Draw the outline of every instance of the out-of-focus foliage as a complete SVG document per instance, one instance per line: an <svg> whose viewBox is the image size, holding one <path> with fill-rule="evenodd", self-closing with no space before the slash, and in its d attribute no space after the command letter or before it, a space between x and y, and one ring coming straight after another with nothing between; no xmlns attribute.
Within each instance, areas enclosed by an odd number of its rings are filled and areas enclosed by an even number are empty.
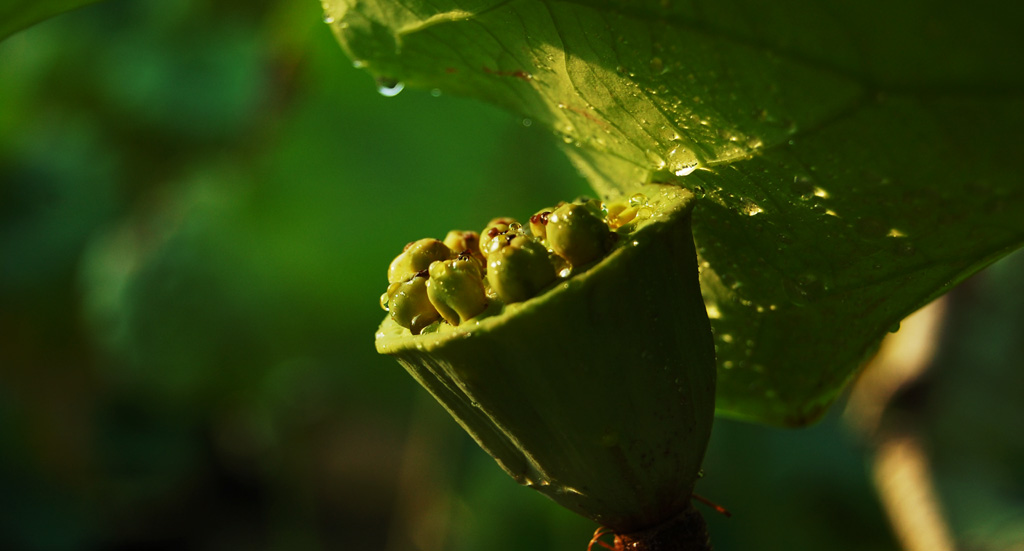
<svg viewBox="0 0 1024 551"><path fill-rule="evenodd" d="M92 3L99 0L0 0L0 41L11 34L40 21L66 11Z"/></svg>
<svg viewBox="0 0 1024 551"><path fill-rule="evenodd" d="M525 217L539 206L579 194L584 186L552 146L553 136L484 105L408 91L392 99L378 95L370 78L350 66L322 21L317 3L132 0L99 4L51 20L0 42L0 549L197 548L201 549L540 550L584 549L594 526L513 483L392 360L374 353L371 334L383 315L377 304L388 262L407 241L454 228L477 229L498 213ZM894 549L856 447L831 418L809 431L789 432L718 422L699 491L735 511L732 519L709 518L719 549ZM989 400L992 392L1012 393L1021 346L1011 328L1020 328L1023 267L1016 256L969 286L935 386L936 401L922 413L933 428L942 487L953 500L959 530L981 544L1020 533L1022 449L1008 432L1023 421L1019 400ZM999 426L979 431L988 415L1001 415Z"/></svg>

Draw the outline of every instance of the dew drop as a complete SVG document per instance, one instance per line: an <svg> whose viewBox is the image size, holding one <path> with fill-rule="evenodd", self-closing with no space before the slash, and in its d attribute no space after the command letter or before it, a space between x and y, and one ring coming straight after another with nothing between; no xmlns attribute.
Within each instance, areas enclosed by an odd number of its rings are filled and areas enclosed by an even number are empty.
<svg viewBox="0 0 1024 551"><path fill-rule="evenodd" d="M366 66L366 62L362 60L353 60L352 65L355 68L360 69L365 67Z"/></svg>
<svg viewBox="0 0 1024 551"><path fill-rule="evenodd" d="M669 169L674 175L682 177L690 174L696 170L699 164L695 155L684 147L680 146L676 146L669 151L667 155L667 164Z"/></svg>
<svg viewBox="0 0 1024 551"><path fill-rule="evenodd" d="M815 187L810 179L806 176L801 176L799 175L794 177L792 184L790 186L790 191L802 199L808 199L814 195Z"/></svg>
<svg viewBox="0 0 1024 551"><path fill-rule="evenodd" d="M531 127L533 123L532 119L526 118L525 117L522 121L522 125L525 127Z"/></svg>
<svg viewBox="0 0 1024 551"><path fill-rule="evenodd" d="M396 79L384 77L378 77L376 80L378 92L383 96L388 97L395 97L404 89L405 85Z"/></svg>
<svg viewBox="0 0 1024 551"><path fill-rule="evenodd" d="M327 24L331 24L335 21L334 17L330 15L325 13L323 17L323 22Z"/></svg>
<svg viewBox="0 0 1024 551"><path fill-rule="evenodd" d="M437 88L435 88L430 91L431 96L434 97L439 97L442 95L442 91Z"/></svg>
<svg viewBox="0 0 1024 551"><path fill-rule="evenodd" d="M760 214L764 212L762 208L753 202L750 202L745 205L743 210L746 215L751 216L755 216Z"/></svg>
<svg viewBox="0 0 1024 551"><path fill-rule="evenodd" d="M688 166L675 170L674 173L677 176L686 176L694 172L697 168L697 163L692 165Z"/></svg>

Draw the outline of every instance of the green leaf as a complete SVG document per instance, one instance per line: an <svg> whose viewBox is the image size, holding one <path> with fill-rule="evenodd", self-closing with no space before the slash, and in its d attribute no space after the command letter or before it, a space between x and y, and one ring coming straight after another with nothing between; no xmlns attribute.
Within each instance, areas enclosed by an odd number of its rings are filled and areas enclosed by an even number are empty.
<svg viewBox="0 0 1024 551"><path fill-rule="evenodd" d="M98 0L0 0L0 41L17 32L44 20L64 12L100 1Z"/></svg>
<svg viewBox="0 0 1024 551"><path fill-rule="evenodd" d="M702 263L701 283L716 336L719 364L718 414L776 424L801 425L816 419L874 350L881 338L905 316L1024 241L1024 155L1019 154L1020 129L1024 127L1024 33L1019 33L1020 8L1005 2L962 3L925 1L828 3L795 0L767 2L580 1L325 0L327 18L347 52L387 87L398 82L496 102L552 129L564 138L566 154L605 198L632 193L650 181L671 182L694 190L702 199L694 213L694 233Z"/></svg>

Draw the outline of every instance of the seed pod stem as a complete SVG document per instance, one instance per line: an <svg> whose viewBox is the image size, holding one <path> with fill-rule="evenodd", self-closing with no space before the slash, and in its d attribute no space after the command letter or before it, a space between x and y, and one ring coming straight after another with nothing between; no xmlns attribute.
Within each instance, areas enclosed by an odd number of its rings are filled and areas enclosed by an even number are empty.
<svg viewBox="0 0 1024 551"><path fill-rule="evenodd" d="M616 549L620 548L624 551L711 551L711 547L706 524L701 514L691 506L681 514L662 524L642 531L623 534L616 534Z"/></svg>

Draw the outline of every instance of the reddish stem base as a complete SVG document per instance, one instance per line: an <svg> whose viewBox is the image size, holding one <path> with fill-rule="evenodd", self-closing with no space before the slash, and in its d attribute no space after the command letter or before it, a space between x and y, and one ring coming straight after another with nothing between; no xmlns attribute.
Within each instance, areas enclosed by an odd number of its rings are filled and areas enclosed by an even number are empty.
<svg viewBox="0 0 1024 551"><path fill-rule="evenodd" d="M690 507L678 516L667 522L643 531L615 535L614 547L600 542L600 546L617 551L712 551L704 519L696 509ZM595 536L595 540L600 536L601 530Z"/></svg>

